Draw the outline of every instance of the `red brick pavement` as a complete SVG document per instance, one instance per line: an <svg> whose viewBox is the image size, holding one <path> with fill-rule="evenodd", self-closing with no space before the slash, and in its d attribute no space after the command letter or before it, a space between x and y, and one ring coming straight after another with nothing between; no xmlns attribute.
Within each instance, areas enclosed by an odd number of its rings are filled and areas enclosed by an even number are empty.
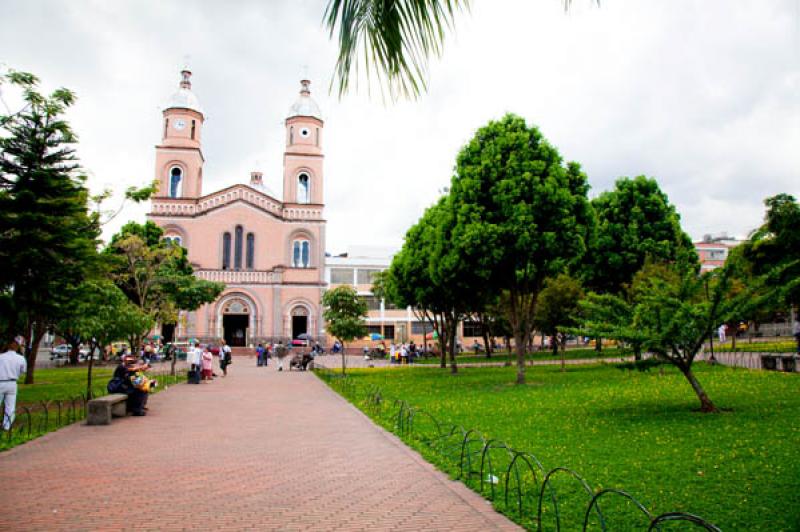
<svg viewBox="0 0 800 532"><path fill-rule="evenodd" d="M489 503L459 483L451 481L393 436L379 428L310 373L276 372L274 368L255 368L252 359L237 359L226 378L202 385L179 385L152 397L148 417L117 419L109 426L74 425L0 454L0 530L108 530L131 529L174 530L197 529L242 530L516 530L511 522L493 511Z"/></svg>

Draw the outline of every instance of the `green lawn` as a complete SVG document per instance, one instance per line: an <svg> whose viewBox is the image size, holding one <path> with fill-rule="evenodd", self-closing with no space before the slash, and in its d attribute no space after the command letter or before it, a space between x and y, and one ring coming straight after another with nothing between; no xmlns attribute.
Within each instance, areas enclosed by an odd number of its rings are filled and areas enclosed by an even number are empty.
<svg viewBox="0 0 800 532"><path fill-rule="evenodd" d="M37 404L41 401L67 400L86 393L87 367L64 367L49 369L37 369L34 374L36 383L29 385L20 383L17 401L18 405L24 405ZM93 391L98 394L104 390L114 370L114 366L93 368Z"/></svg>
<svg viewBox="0 0 800 532"><path fill-rule="evenodd" d="M617 348L607 348L600 352L596 352L594 348L586 348L568 349L565 353L565 360L579 360L599 358L616 358L630 355ZM512 362L516 361L516 354L505 351L493 353L491 357L487 358L485 354L475 354L471 352L465 352L457 357L457 363L461 364L466 363L493 363L504 362L510 358ZM560 360L562 355L553 355L551 350L528 353L525 360ZM414 363L427 364L439 364L439 358L429 358L425 359L420 359Z"/></svg>
<svg viewBox="0 0 800 532"><path fill-rule="evenodd" d="M528 368L528 386L512 386L514 368L462 368L457 376L432 368L351 370L356 394L349 397L361 408L366 408L358 392L377 385L384 395L383 417L368 409L368 413L385 427L393 429L393 419L387 414L394 399L402 399L430 413L446 425L456 424L480 430L487 438L501 440L513 448L533 452L548 470L560 465L581 473L594 490L613 487L626 490L656 514L671 511L690 512L704 517L726 530L800 530L800 375L697 365L698 377L717 406L731 410L720 414L702 414L693 410L699 405L686 380L671 367L646 373L622 371L611 365L574 366L562 373L556 366ZM413 438L404 438L432 462L451 473L457 473L457 461ZM562 526L571 531L583 519L583 510L562 508ZM610 519L617 505L620 516L631 509L610 499L602 507ZM496 500L495 505L519 521L515 513ZM530 511L521 521L529 527L533 526ZM559 495L564 504L576 499ZM414 426L426 423L422 414Z"/></svg>
<svg viewBox="0 0 800 532"><path fill-rule="evenodd" d="M722 344L716 341L714 343L714 350L720 352L724 351L733 352L768 352L793 353L797 351L797 344L794 340L774 341L758 341L750 342L746 340L739 339L736 343L735 349L730 339Z"/></svg>

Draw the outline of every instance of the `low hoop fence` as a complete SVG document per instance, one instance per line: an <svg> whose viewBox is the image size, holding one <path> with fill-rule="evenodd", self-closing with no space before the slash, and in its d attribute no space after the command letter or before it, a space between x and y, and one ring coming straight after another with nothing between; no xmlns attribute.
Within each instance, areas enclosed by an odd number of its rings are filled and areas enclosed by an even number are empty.
<svg viewBox="0 0 800 532"><path fill-rule="evenodd" d="M86 418L88 400L93 398L101 397L108 394L105 382L92 388L91 398L84 392L70 397L22 404L16 407L13 420L3 410L3 422L0 433L0 451L5 450ZM148 372L148 376L157 380L159 384L156 389L156 393L172 385L186 381L186 376L181 372L171 376L169 372L155 373Z"/></svg>
<svg viewBox="0 0 800 532"><path fill-rule="evenodd" d="M400 399L389 399L377 385L360 385L355 379L319 366L314 371L328 385L406 441L416 443L425 456L491 502L500 511L529 529L539 531L579 530L584 531L636 530L665 531L690 528L719 532L720 528L698 515L682 512L654 513L627 491L611 488L595 489L577 472L565 467L548 468L531 452L514 448L501 441L490 438L478 430L444 422L425 410Z"/></svg>

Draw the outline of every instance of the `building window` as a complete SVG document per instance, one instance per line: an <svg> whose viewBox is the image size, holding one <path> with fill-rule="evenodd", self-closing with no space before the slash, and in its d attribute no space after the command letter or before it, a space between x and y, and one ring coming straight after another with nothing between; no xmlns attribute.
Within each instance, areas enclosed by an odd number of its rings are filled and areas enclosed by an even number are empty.
<svg viewBox="0 0 800 532"><path fill-rule="evenodd" d="M182 170L178 167L173 167L170 172L170 192L169 197L176 198L180 197L180 186L182 179Z"/></svg>
<svg viewBox="0 0 800 532"><path fill-rule="evenodd" d="M359 296L360 299L366 303L368 310L373 311L380 310L381 304L381 299L380 299L373 295L367 296Z"/></svg>
<svg viewBox="0 0 800 532"><path fill-rule="evenodd" d="M165 120L164 128L164 132L163 137L166 138L168 132L169 120L167 117Z"/></svg>
<svg viewBox="0 0 800 532"><path fill-rule="evenodd" d="M381 271L377 269L357 269L357 285L373 285L375 275Z"/></svg>
<svg viewBox="0 0 800 532"><path fill-rule="evenodd" d="M182 240L180 236L168 236L163 239L164 240L166 244L170 245L181 246L182 244Z"/></svg>
<svg viewBox="0 0 800 532"><path fill-rule="evenodd" d="M310 267L310 243L306 240L297 240L293 242L292 266L296 268L306 268Z"/></svg>
<svg viewBox="0 0 800 532"><path fill-rule="evenodd" d="M354 280L353 274L354 270L351 268L332 268L331 273L330 284L341 284L352 285Z"/></svg>
<svg viewBox="0 0 800 532"><path fill-rule="evenodd" d="M193 140L195 139L196 121L197 120L192 120L191 131L191 139Z"/></svg>
<svg viewBox="0 0 800 532"><path fill-rule="evenodd" d="M320 145L320 128L318 127L316 128L315 143L318 148Z"/></svg>
<svg viewBox="0 0 800 532"><path fill-rule="evenodd" d="M222 270L230 270L231 248L231 233L226 231L223 235L223 245Z"/></svg>
<svg viewBox="0 0 800 532"><path fill-rule="evenodd" d="M298 176L297 197L297 203L309 203L310 193L310 180L308 174L303 173Z"/></svg>
<svg viewBox="0 0 800 532"><path fill-rule="evenodd" d="M411 333L415 335L425 335L432 332L433 328L431 324L425 321L416 321L411 323Z"/></svg>
<svg viewBox="0 0 800 532"><path fill-rule="evenodd" d="M246 269L250 270L254 269L254 233L251 232L247 234L246 247Z"/></svg>
<svg viewBox="0 0 800 532"><path fill-rule="evenodd" d="M289 144L293 144L293 136L294 130L293 126L291 126L289 132Z"/></svg>
<svg viewBox="0 0 800 532"><path fill-rule="evenodd" d="M241 225L237 225L235 229L234 244L234 270L242 270L242 257L243 235L243 228Z"/></svg>
<svg viewBox="0 0 800 532"><path fill-rule="evenodd" d="M384 329L383 335L386 340L393 340L395 336L395 326L393 325L384 325L383 329Z"/></svg>
<svg viewBox="0 0 800 532"><path fill-rule="evenodd" d="M463 337L481 337L483 334L483 330L481 322L477 321L469 320L465 320L463 323Z"/></svg>

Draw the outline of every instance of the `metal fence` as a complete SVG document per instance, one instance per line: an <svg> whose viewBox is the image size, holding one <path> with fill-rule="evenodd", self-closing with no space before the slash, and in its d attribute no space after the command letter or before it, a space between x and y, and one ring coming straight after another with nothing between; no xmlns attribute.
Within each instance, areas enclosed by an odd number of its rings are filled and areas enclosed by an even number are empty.
<svg viewBox="0 0 800 532"><path fill-rule="evenodd" d="M609 488L595 490L577 472L565 467L546 468L533 453L513 448L501 441L487 437L477 430L442 422L430 413L403 400L387 398L380 388L373 385L363 386L354 379L325 368L316 368L315 373L332 388L388 427L403 439L421 443L424 454L471 488L490 500L498 509L528 528L539 531L550 530L616 530L621 529L668 530L671 523L711 531L720 531L718 527L699 516L682 512L653 513L631 494L619 489Z"/></svg>
<svg viewBox="0 0 800 532"><path fill-rule="evenodd" d="M9 429L0 432L0 450L5 450L85 418L89 399L85 393L81 393L69 398L43 401L17 406L14 419ZM156 391L162 390L169 386L186 380L185 372L180 372L176 375L170 375L168 371L163 373L148 373L149 377L157 380L159 385ZM92 397L97 398L108 394L105 384L92 388ZM4 422L2 426L6 426L9 416L3 412L3 418Z"/></svg>

